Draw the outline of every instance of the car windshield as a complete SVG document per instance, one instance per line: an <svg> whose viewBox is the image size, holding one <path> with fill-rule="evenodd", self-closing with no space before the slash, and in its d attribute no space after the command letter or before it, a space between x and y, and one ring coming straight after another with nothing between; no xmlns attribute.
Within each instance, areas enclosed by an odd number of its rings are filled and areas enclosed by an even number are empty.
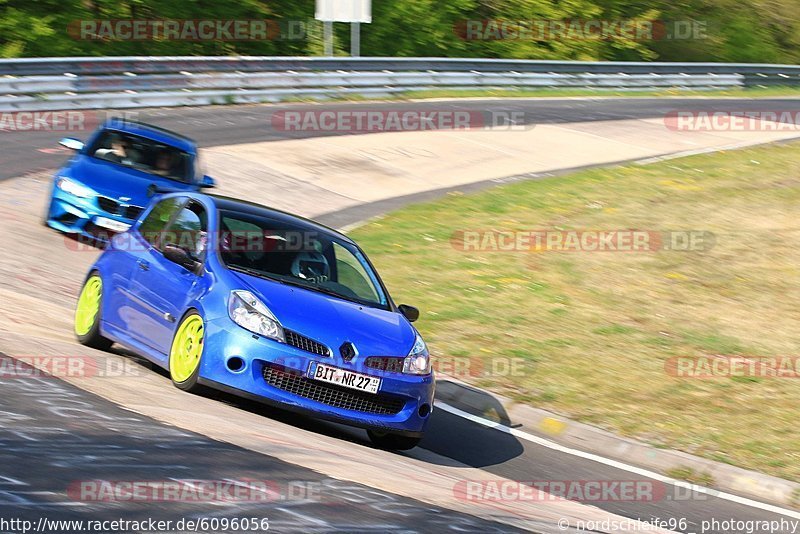
<svg viewBox="0 0 800 534"><path fill-rule="evenodd" d="M220 214L221 228L219 239L219 246L221 258L228 268L271 279L279 282L298 286L369 306L388 309L388 300L374 271L358 247L327 232L295 226L280 220L238 212L221 210Z"/></svg>
<svg viewBox="0 0 800 534"><path fill-rule="evenodd" d="M103 132L89 149L88 154L92 157L148 173L161 176L184 183L192 183L194 165L192 155L175 147L139 136L119 131L108 130Z"/></svg>

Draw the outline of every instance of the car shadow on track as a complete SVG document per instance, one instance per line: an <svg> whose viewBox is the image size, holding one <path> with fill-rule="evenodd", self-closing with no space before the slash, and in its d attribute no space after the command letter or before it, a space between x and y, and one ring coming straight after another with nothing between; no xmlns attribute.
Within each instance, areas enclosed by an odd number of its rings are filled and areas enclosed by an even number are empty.
<svg viewBox="0 0 800 534"><path fill-rule="evenodd" d="M465 467L480 468L503 463L524 453L524 448L517 438L507 433L488 428L440 409L434 408L425 436L416 450L394 452L429 463L454 467ZM227 405L301 429L374 449L364 430L322 420L274 407L218 390L206 389L201 395ZM507 413L500 402L487 392L440 379L437 384L436 399L444 402L463 411L509 426L511 422ZM172 387L167 371L117 344L110 351L124 357L160 375L164 380L164 387Z"/></svg>
<svg viewBox="0 0 800 534"><path fill-rule="evenodd" d="M524 453L524 448L517 438L508 433L489 428L439 408L434 410L425 435L420 445L423 448L471 467L481 468L504 463ZM502 404L488 392L460 383L437 379L436 400L442 402L459 410L508 427L513 425L510 418Z"/></svg>

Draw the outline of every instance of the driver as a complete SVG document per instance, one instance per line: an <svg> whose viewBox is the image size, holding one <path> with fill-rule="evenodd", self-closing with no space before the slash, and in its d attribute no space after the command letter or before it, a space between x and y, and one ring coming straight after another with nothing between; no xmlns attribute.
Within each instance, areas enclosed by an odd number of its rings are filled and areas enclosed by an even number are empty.
<svg viewBox="0 0 800 534"><path fill-rule="evenodd" d="M111 133L108 138L111 148L104 148L98 149L95 153L96 157L119 163L128 164L132 164L136 159L136 154L134 150L130 149L128 141L120 135L116 133Z"/></svg>
<svg viewBox="0 0 800 534"><path fill-rule="evenodd" d="M322 283L328 281L330 277L330 268L327 260L321 252L313 251L300 251L294 259L291 266L291 272L293 276L315 283Z"/></svg>
<svg viewBox="0 0 800 534"><path fill-rule="evenodd" d="M154 167L152 172L164 176L170 175L175 164L175 154L169 150L163 149L157 155Z"/></svg>

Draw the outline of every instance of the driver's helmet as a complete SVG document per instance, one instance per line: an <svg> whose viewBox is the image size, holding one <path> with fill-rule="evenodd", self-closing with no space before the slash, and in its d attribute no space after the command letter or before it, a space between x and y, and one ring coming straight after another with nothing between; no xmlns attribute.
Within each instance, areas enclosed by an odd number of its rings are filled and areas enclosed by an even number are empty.
<svg viewBox="0 0 800 534"><path fill-rule="evenodd" d="M294 259L291 266L291 272L293 276L303 279L312 279L316 281L324 281L329 279L330 275L330 268L327 260L322 253L315 251L301 251Z"/></svg>

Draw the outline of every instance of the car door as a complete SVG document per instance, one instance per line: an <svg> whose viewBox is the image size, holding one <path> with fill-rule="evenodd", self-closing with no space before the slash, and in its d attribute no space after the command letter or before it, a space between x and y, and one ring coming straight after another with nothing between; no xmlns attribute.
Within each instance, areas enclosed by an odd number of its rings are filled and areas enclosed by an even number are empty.
<svg viewBox="0 0 800 534"><path fill-rule="evenodd" d="M149 249L155 246L159 237L163 234L172 220L188 199L184 197L168 197L158 202L145 216L141 223L134 226L127 234L122 234L112 241L114 263L117 267L113 269L115 273L114 286L117 291L109 297L114 300L108 304L108 319L121 329L120 335L126 335L138 342L142 342L150 325L150 314L146 313L138 299L132 298L131 289L134 276L150 258Z"/></svg>
<svg viewBox="0 0 800 534"><path fill-rule="evenodd" d="M202 260L207 224L207 214L200 204L182 197L170 197L181 199L176 211L172 214L165 230L152 237L151 245L141 252L129 286L129 297L136 309L137 319L136 336L138 341L152 348L166 358L170 348L174 331L201 278L197 273L171 261L164 256L163 251L167 245L176 245L190 251L192 255ZM168 205L164 213L172 211Z"/></svg>

